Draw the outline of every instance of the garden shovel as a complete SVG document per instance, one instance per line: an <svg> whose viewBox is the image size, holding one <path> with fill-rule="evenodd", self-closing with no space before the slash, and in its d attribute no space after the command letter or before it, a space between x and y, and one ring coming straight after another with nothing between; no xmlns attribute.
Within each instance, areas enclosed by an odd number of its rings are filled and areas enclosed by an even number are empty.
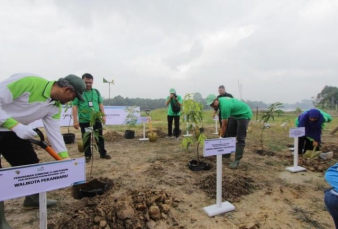
<svg viewBox="0 0 338 229"><path fill-rule="evenodd" d="M44 136L42 132L37 128L34 129L34 130L38 135L40 139L41 140L30 139L30 142L34 144L38 145L51 155L55 160L62 160L62 158L56 153L52 147L47 144L44 140Z"/></svg>
<svg viewBox="0 0 338 229"><path fill-rule="evenodd" d="M306 152L305 152L303 157L309 159L315 159L319 157L319 155L323 152L319 151L316 151L316 147L315 146L313 150L306 150Z"/></svg>
<svg viewBox="0 0 338 229"><path fill-rule="evenodd" d="M76 199L80 199L83 197L92 197L98 195L102 195L107 188L107 184L96 179L93 180L86 183L72 186L73 190L72 191L72 196ZM48 152L55 160L62 160L62 158L55 152L53 148L48 145L44 140L44 136L42 132L37 128L33 130L37 133L40 138L40 140L30 139L30 143L31 142L37 145L38 145Z"/></svg>
<svg viewBox="0 0 338 229"><path fill-rule="evenodd" d="M157 134L153 132L152 127L151 119L150 114L150 110L145 110L146 115L147 114L149 122L149 126L150 134L149 132L148 136L150 142L155 142L157 139Z"/></svg>

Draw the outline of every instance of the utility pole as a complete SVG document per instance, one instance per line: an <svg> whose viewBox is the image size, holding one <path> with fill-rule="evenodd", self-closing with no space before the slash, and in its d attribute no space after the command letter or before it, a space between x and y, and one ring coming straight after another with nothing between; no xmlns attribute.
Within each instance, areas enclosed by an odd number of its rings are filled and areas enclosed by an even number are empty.
<svg viewBox="0 0 338 229"><path fill-rule="evenodd" d="M238 86L240 98L240 100L243 100L242 95L242 90L243 88L242 83L241 85L238 79Z"/></svg>
<svg viewBox="0 0 338 229"><path fill-rule="evenodd" d="M111 82L107 80L104 78L103 79L103 83L108 83L109 85L109 104L107 105L110 105L110 85L111 83L114 84L114 80L111 81Z"/></svg>

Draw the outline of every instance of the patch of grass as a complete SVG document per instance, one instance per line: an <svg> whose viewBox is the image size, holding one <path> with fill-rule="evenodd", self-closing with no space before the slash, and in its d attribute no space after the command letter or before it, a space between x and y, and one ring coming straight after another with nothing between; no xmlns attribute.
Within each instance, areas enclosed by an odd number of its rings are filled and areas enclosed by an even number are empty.
<svg viewBox="0 0 338 229"><path fill-rule="evenodd" d="M326 229L317 221L312 219L314 214L314 213L307 211L299 207L294 207L292 211L292 214L296 216L297 219L302 221L310 225L314 228L319 229Z"/></svg>

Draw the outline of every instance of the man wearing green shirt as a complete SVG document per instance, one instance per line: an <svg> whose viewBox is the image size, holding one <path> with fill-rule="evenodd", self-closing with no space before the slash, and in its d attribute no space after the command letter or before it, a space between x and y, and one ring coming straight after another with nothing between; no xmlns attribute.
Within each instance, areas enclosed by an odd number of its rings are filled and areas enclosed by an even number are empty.
<svg viewBox="0 0 338 229"><path fill-rule="evenodd" d="M167 112L168 132L168 136L165 138L173 138L172 133L173 135L172 126L174 120L174 135L176 140L180 139L179 138L180 132L180 111L175 111L175 110L174 106L180 109L182 105L183 101L181 96L176 94L176 90L172 87L169 91L170 94L166 99L165 105L168 107Z"/></svg>
<svg viewBox="0 0 338 229"><path fill-rule="evenodd" d="M229 97L225 97L217 98L216 95L210 94L207 97L207 105L209 105L213 108L219 108L221 112L222 125L221 134L222 138L227 132L227 137L235 137L237 138L235 158L235 161L228 166L233 169L238 168L239 163L243 156L245 146L245 142L248 125L250 120L252 116L252 111L249 106L245 103L239 100ZM228 124L228 120L231 116L231 118Z"/></svg>
<svg viewBox="0 0 338 229"><path fill-rule="evenodd" d="M83 103L77 99L75 99L72 104L74 106L72 107L74 124L73 124L75 129L81 128L82 135L84 135L86 128L90 127L91 114L94 112L100 111L104 114L103 100L98 90L93 88L92 89L93 81L93 77L90 73L86 73L81 77L86 85L86 89L83 94ZM94 125L94 130L98 130L99 134L99 140L97 142L99 148L100 158L107 159L111 159L110 155L107 154L104 144L103 133L103 127L102 123L97 119ZM85 155L87 164L91 160L92 154L90 144L90 137L84 143ZM104 125L106 121L106 116L103 115L102 119Z"/></svg>

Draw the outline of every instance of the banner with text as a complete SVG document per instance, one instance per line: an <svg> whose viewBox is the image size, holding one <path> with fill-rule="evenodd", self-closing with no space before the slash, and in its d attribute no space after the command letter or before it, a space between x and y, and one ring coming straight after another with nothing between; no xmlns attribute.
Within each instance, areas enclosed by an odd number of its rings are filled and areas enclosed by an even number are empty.
<svg viewBox="0 0 338 229"><path fill-rule="evenodd" d="M1 185L0 192L0 201L24 196L54 190L71 186L75 183L79 184L84 183L86 179L85 167L86 163L83 157L69 160L65 160L45 163L42 163L24 166L12 167L0 169L0 181Z"/></svg>
<svg viewBox="0 0 338 229"><path fill-rule="evenodd" d="M203 153L204 157L217 155L220 154L227 154L234 153L236 149L236 138L232 137L228 138L224 138L210 139L205 140L204 148L204 152Z"/></svg>
<svg viewBox="0 0 338 229"><path fill-rule="evenodd" d="M104 106L104 108L106 116L106 125L123 125L126 118L128 114L126 110L127 106ZM63 107L61 116L60 121L60 126L73 126L72 110L70 107L66 112L64 107ZM38 120L28 124L31 126L35 128L42 127L44 127L43 124L42 120ZM139 112L135 113L135 115L140 118L140 107L135 107L135 111L136 110Z"/></svg>

